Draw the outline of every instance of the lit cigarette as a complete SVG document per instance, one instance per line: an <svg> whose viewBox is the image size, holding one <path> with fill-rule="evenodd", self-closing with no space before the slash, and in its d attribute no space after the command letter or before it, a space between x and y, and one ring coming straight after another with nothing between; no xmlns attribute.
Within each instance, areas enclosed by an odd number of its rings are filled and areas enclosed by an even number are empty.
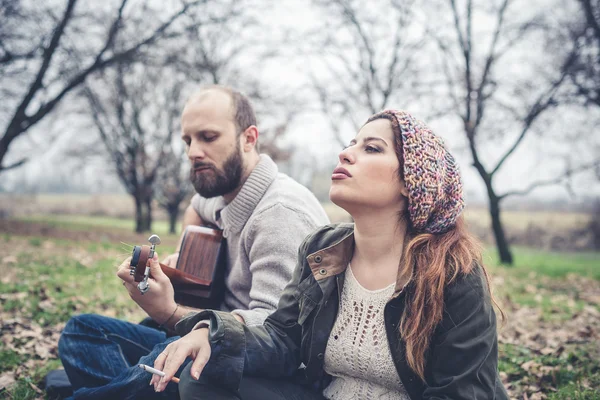
<svg viewBox="0 0 600 400"><path fill-rule="evenodd" d="M146 371L159 376L164 377L165 375L165 373L164 372L151 367L147 365L142 364L138 364L139 365L137 366ZM172 377L171 380L172 381L176 383L179 383L180 379L176 377Z"/></svg>

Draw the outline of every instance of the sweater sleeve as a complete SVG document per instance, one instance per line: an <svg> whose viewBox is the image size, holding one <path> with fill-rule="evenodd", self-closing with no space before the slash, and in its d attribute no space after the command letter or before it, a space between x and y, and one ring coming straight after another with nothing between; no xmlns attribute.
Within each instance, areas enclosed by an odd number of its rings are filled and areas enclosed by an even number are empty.
<svg viewBox="0 0 600 400"><path fill-rule="evenodd" d="M251 277L250 302L247 310L238 309L231 312L241 316L247 326L260 325L264 322L265 318L276 309L282 291L291 279L296 263L296 258L299 246L306 237L317 228L318 224L302 212L279 203L277 203L253 216L245 243L246 252L250 261L249 270Z"/></svg>

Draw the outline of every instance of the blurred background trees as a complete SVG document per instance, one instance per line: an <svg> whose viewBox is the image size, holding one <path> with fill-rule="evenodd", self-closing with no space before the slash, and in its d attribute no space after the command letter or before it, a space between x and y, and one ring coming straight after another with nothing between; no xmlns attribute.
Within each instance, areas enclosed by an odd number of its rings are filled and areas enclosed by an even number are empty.
<svg viewBox="0 0 600 400"><path fill-rule="evenodd" d="M325 202L330 171L340 147L348 142L369 115L386 108L403 108L429 123L447 142L461 163L470 199L485 201L491 230L502 263L512 264L511 237L503 223L502 209L534 193L567 193L592 199L599 191L600 139L596 128L600 118L600 2L596 0L486 0L382 1L342 0L302 2L287 0L274 4L261 0L172 0L161 2L146 0L113 0L95 4L73 0L53 0L39 4L24 0L0 0L0 191L39 191L49 188L95 192L101 182L118 182L135 206L136 232L151 230L154 206L165 210L173 233L179 212L193 191L188 181L188 166L179 138L179 116L187 96L202 84L231 84L251 96L259 117L261 150L271 155L283 170L311 188Z"/></svg>

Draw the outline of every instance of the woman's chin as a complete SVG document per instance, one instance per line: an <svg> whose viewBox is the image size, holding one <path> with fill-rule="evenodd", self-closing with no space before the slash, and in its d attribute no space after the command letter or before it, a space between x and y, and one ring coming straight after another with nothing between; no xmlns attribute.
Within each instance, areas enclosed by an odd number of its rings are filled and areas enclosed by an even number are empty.
<svg viewBox="0 0 600 400"><path fill-rule="evenodd" d="M339 190L336 190L332 188L330 191L329 195L331 202L348 212L348 208L350 208L353 203L352 199L350 198Z"/></svg>

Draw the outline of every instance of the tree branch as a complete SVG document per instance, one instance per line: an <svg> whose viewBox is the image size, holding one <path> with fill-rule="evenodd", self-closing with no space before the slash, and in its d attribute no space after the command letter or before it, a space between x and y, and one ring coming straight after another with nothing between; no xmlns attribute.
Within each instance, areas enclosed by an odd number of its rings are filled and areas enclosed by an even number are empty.
<svg viewBox="0 0 600 400"><path fill-rule="evenodd" d="M542 113L555 104L554 97L559 88L567 77L567 69L563 69L560 78L553 82L546 92L540 95L523 120L524 125L519 135L513 144L501 158L493 169L490 175L494 175L502 166L507 159L513 154L525 137L534 122ZM568 57L570 61L567 62L572 62L572 57Z"/></svg>
<svg viewBox="0 0 600 400"><path fill-rule="evenodd" d="M532 191L537 188L559 184L568 178L575 174L589 170L600 166L600 160L593 161L594 162L578 166L578 167L569 169L560 176L552 179L542 180L535 182L531 184L526 188L522 190L509 191L497 197L501 200L510 196L520 196L528 194Z"/></svg>

